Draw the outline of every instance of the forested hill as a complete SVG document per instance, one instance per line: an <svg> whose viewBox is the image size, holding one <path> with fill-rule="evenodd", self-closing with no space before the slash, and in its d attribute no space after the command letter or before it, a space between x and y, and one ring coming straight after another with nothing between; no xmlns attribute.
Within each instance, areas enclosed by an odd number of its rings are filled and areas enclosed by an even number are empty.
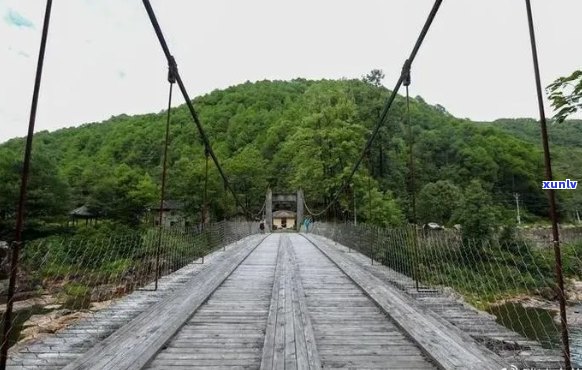
<svg viewBox="0 0 582 370"><path fill-rule="evenodd" d="M249 208L258 211L261 207L267 186L282 192L304 189L309 207L317 209L330 199L359 154L389 93L386 89L359 80L313 81L298 79L289 82L269 81L243 84L195 98L195 106L214 148L235 188ZM441 106L433 106L416 97L410 104L416 175L417 217L419 222L432 221L442 223L498 222L513 218L514 192L520 193L526 219L534 220L545 213L545 199L540 187L543 176L543 164L539 144L528 141L527 134L508 133L492 125L483 125L453 117ZM166 112L155 114L113 117L107 121L36 134L29 213L32 220L47 222L84 203L108 218L134 224L145 209L155 201L158 193ZM379 224L402 224L413 218L410 204L409 139L404 99L399 97L361 169L333 212L337 219L352 217L354 191L360 219ZM204 151L187 109L183 106L172 110L169 168L169 198L183 200L192 214L197 216L202 202L205 166ZM5 230L13 215L23 143L22 139L14 139L0 146L0 216ZM232 198L225 193L216 171L211 163L209 183L211 215L216 219L236 214ZM581 205L571 199L561 203L568 212ZM567 134L567 145L577 139Z"/></svg>
<svg viewBox="0 0 582 370"><path fill-rule="evenodd" d="M582 148L582 120L570 120L563 123L553 123L552 121L548 124L550 144L571 148ZM532 119L499 119L489 124L499 128L515 136L523 139L529 142L541 144L541 137L539 121Z"/></svg>
<svg viewBox="0 0 582 370"><path fill-rule="evenodd" d="M578 180L582 178L582 120L570 120L562 123L556 123L549 121L548 126L550 145L550 150L552 155L554 174L554 179L563 179L568 178L574 180ZM498 128L511 135L530 143L536 147L541 148L542 143L539 122L533 119L500 119L487 124ZM562 192L562 212L573 217L577 209L582 215L582 192L578 190L575 192Z"/></svg>

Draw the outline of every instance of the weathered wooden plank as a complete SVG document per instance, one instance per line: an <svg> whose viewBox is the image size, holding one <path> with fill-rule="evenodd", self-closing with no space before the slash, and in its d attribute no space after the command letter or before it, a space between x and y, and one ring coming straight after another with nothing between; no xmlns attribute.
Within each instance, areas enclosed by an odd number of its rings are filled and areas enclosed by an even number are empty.
<svg viewBox="0 0 582 370"><path fill-rule="evenodd" d="M279 238L272 236L251 253L212 294L208 299L154 358L148 365L148 369L163 366L171 368L184 365L187 360L194 367L199 366L210 368L229 366L243 366L249 368L258 368L261 357L273 282L276 274L276 262L278 254Z"/></svg>
<svg viewBox="0 0 582 370"><path fill-rule="evenodd" d="M309 315L309 309L306 300L306 296L304 291L294 250L290 242L287 247L289 256L289 262L292 274L293 288L292 292L294 312L294 324L298 333L297 344L297 362L298 368L321 369L321 363L312 324Z"/></svg>
<svg viewBox="0 0 582 370"><path fill-rule="evenodd" d="M185 370L200 369L223 370L246 370L254 368L250 366L217 366L209 367L204 365L198 366L190 364L188 365L175 365L171 366L170 370ZM165 365L153 365L150 369L159 370L168 370L168 367Z"/></svg>
<svg viewBox="0 0 582 370"><path fill-rule="evenodd" d="M262 237L258 242L249 243L241 248L229 251L231 254L211 269L207 269L207 273L202 277L197 275L192 280L190 286L178 291L168 300L158 303L103 341L95 346L82 357L65 367L66 370L79 369L141 369L175 333L184 323L235 269L266 237ZM197 287L197 291L193 292L191 286Z"/></svg>
<svg viewBox="0 0 582 370"><path fill-rule="evenodd" d="M413 342L406 338L372 301L336 266L316 248L301 237L296 235L291 237L293 251L297 261L298 279L304 288L305 300L312 324L321 364L325 368L334 368L338 367L363 369L368 368L382 368L386 369L403 368L403 357L418 368L419 363L423 369L432 368L432 364L423 357L422 353ZM344 299L347 292L351 299ZM391 356L394 354L403 354L404 356Z"/></svg>
<svg viewBox="0 0 582 370"><path fill-rule="evenodd" d="M296 348L297 345L296 338L302 334L295 331L294 318L293 285L292 281L293 277L293 270L289 263L288 251L285 258L285 266L286 270L285 279L285 293L284 316L285 354L285 364L284 369L294 370L298 368ZM287 250L286 245L285 248Z"/></svg>
<svg viewBox="0 0 582 370"><path fill-rule="evenodd" d="M274 335L274 349L273 356L271 360L273 369L279 369L284 368L285 355L285 335L284 337L285 329L285 317L284 312L286 296L285 286L287 269L284 263L282 269L282 274L278 293L276 313L276 321ZM268 365L269 359L268 358L267 363Z"/></svg>
<svg viewBox="0 0 582 370"><path fill-rule="evenodd" d="M276 346L276 339L278 314L280 313L280 300L283 296L282 288L283 289L282 281L284 278L284 266L282 262L284 258L285 251L281 248L279 239L278 252L274 280L271 292L271 299L267 321L260 368L266 370L270 370L274 368L274 362Z"/></svg>
<svg viewBox="0 0 582 370"><path fill-rule="evenodd" d="M207 263L203 264L194 262L167 276L161 278L159 282L158 291L153 291L153 283L118 300L108 307L80 320L56 334L51 334L16 345L10 349L8 366L16 365L15 359L22 354L33 356L37 353L74 353L79 357L99 342L159 301L168 298L187 283L191 281L193 276L204 273L207 269L212 267L216 262L225 258L229 253L225 254L221 251L211 253L206 257ZM63 364L53 365L59 358L48 358L43 365L29 366L31 368L51 369L55 367L62 368ZM245 240L257 239L255 235Z"/></svg>
<svg viewBox="0 0 582 370"><path fill-rule="evenodd" d="M247 350L252 349L256 349L261 347L260 341L248 342L219 341L212 341L200 343L194 343L188 340L183 341L172 341L172 348L198 348L202 351L206 350L204 349L217 351L221 348L227 347L229 350L234 349Z"/></svg>
<svg viewBox="0 0 582 370"><path fill-rule="evenodd" d="M198 360L235 360L240 359L249 360L256 360L256 354L247 352L237 353L232 353L229 351L228 353L218 352L215 351L211 353L210 352L204 353L199 353L195 352L167 352L161 353L157 355L155 361L159 363L163 360L189 360L196 364Z"/></svg>
<svg viewBox="0 0 582 370"><path fill-rule="evenodd" d="M457 313L474 315L475 321L490 320L479 327L468 329L459 326L461 330L475 338L479 343L495 341L494 337L501 332L505 333L498 336L503 337L502 342L506 340L511 341L517 336L522 337L515 341L519 344L510 349L494 349L498 354L507 361L522 368L558 368L563 367L563 360L560 349L556 348L550 350L553 364L539 363L533 354L545 352L539 343L524 344L525 348L520 346L522 342L527 343L527 339L497 323L495 316L477 309L460 300L458 296L453 296L449 293L440 289L424 288L417 292L414 280L383 265L377 264L371 265L369 257L356 253L346 253L346 256L359 263L365 269L384 281L396 287L418 302L421 306L433 311L446 320L458 326L450 316ZM335 245L337 249L346 248L340 245ZM530 347L527 351L523 349Z"/></svg>
<svg viewBox="0 0 582 370"><path fill-rule="evenodd" d="M304 237L314 245L359 286L422 348L424 352L434 360L441 368L448 369L464 368L471 369L499 369L508 366L501 358L492 352L480 346L469 336L463 333L459 329L427 310L420 308L417 303L393 287L388 285L353 261L345 257L343 252L305 234Z"/></svg>
<svg viewBox="0 0 582 370"><path fill-rule="evenodd" d="M215 366L223 367L226 366L241 366L251 368L256 368L258 365L258 360L253 358L254 359L212 359L208 360L200 359L194 361L191 359L173 359L169 360L157 359L152 362L152 367L160 367L168 369L171 369L175 366L192 366L192 363L195 362L197 367L198 366L207 368L211 368Z"/></svg>
<svg viewBox="0 0 582 370"><path fill-rule="evenodd" d="M277 268L282 272L278 279L278 285L274 285L268 327L260 369L321 369L314 336L308 315L303 292L300 282L296 274L295 265L287 236L283 234L280 255Z"/></svg>

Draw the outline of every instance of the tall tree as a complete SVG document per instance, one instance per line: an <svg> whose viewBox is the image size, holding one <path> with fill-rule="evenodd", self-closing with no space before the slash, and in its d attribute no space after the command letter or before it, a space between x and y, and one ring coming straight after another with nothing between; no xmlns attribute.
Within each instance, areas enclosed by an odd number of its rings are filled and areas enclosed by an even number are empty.
<svg viewBox="0 0 582 370"><path fill-rule="evenodd" d="M378 69L373 69L367 74L362 77L362 80L367 83L371 84L379 88L382 84L382 80L386 77L382 70Z"/></svg>
<svg viewBox="0 0 582 370"><path fill-rule="evenodd" d="M135 225L139 224L141 217L146 211L148 207L152 206L159 193L158 187L154 183L149 175L123 164L111 169L105 169L100 173L95 175L91 198L88 199L88 205L94 210L108 217L130 225Z"/></svg>
<svg viewBox="0 0 582 370"><path fill-rule="evenodd" d="M557 112L555 118L560 123L566 120L567 117L582 109L582 70L577 70L570 75L565 77L561 77L548 86L549 98L552 102L552 106Z"/></svg>
<svg viewBox="0 0 582 370"><path fill-rule="evenodd" d="M26 207L27 230L36 232L41 224L53 218L63 218L69 209L69 187L55 161L42 150L37 150L32 157L29 186L28 184ZM22 157L18 151L4 149L0 151L0 198L0 239L11 232L14 227L16 206L19 192L20 177L22 166Z"/></svg>
<svg viewBox="0 0 582 370"><path fill-rule="evenodd" d="M417 203L417 213L420 221L425 222L435 222L441 225L445 225L450 223L453 216L458 210L463 201L463 195L461 190L451 182L444 180L426 184L421 190L418 196Z"/></svg>
<svg viewBox="0 0 582 370"><path fill-rule="evenodd" d="M493 204L490 194L486 191L478 180L472 180L465 189L464 194L464 199L459 216L461 222L463 237L467 240L476 241L489 240L493 234L500 222L498 213Z"/></svg>
<svg viewBox="0 0 582 370"><path fill-rule="evenodd" d="M247 146L230 158L225 164L225 169L229 175L229 180L238 196L240 201L243 202L248 211L253 211L257 208L261 208L267 187L267 163L262 157L259 151L255 148L251 146Z"/></svg>

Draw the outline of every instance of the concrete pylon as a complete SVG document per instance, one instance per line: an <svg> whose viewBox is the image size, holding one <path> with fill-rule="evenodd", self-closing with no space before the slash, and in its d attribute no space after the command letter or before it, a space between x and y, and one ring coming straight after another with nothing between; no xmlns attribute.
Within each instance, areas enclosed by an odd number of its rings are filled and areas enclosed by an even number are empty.
<svg viewBox="0 0 582 370"><path fill-rule="evenodd" d="M267 191L265 203L265 214L266 232L272 232L273 217L272 198L272 191L273 190L269 189Z"/></svg>
<svg viewBox="0 0 582 370"><path fill-rule="evenodd" d="M304 215L304 197L303 190L301 189L297 191L296 203L297 207L296 212L296 227L297 231L300 231L302 223L303 223Z"/></svg>

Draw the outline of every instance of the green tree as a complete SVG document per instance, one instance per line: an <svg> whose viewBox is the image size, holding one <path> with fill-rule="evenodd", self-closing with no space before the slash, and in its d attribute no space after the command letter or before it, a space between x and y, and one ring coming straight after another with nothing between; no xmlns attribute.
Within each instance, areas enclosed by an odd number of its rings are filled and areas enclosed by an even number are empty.
<svg viewBox="0 0 582 370"><path fill-rule="evenodd" d="M417 201L417 212L419 220L424 223L431 222L435 222L441 225L449 225L453 216L463 202L463 195L461 190L450 181L442 180L433 183L429 183L424 186L419 193Z"/></svg>
<svg viewBox="0 0 582 370"><path fill-rule="evenodd" d="M230 158L225 164L225 171L227 171L231 185L239 197L239 199L250 212L255 208L260 208L264 201L265 193L267 189L267 163L262 157L259 151L251 146L247 146Z"/></svg>
<svg viewBox="0 0 582 370"><path fill-rule="evenodd" d="M464 198L459 215L460 222L464 239L472 241L490 240L499 224L499 215L494 206L490 195L483 187L481 183L477 180L472 180L465 189L464 194Z"/></svg>
<svg viewBox="0 0 582 370"><path fill-rule="evenodd" d="M149 175L129 167L128 165L123 164L116 167L111 171L104 171L95 175L91 198L88 201L89 207L103 214L107 217L131 225L136 225L140 223L141 216L144 214L148 207L152 205L159 193L158 187L154 183Z"/></svg>
<svg viewBox="0 0 582 370"><path fill-rule="evenodd" d="M195 220L202 220L202 208L204 204L205 179L206 175L206 162L205 157L199 154L205 151L201 148L197 151L197 155L192 158L185 156L181 158L170 167L168 178L168 185L167 198L171 198L183 201L185 206L184 211ZM211 219L222 219L229 211L230 206L224 196L225 190L213 161L209 158L208 165L207 200L209 206Z"/></svg>
<svg viewBox="0 0 582 370"><path fill-rule="evenodd" d="M357 111L353 98L346 89L333 83L327 82L310 88L305 94L302 103L307 110L301 119L300 125L286 141L281 150L277 163L288 163L287 171L291 172L289 184L293 189L304 189L307 198L313 203L318 201L322 204L327 204L341 185L343 178L350 171L354 161L361 151L365 129L356 120Z"/></svg>
<svg viewBox="0 0 582 370"><path fill-rule="evenodd" d="M378 69L374 69L369 72L369 73L362 77L362 80L367 83L371 84L377 87L381 86L382 81L385 77L385 75L382 70Z"/></svg>
<svg viewBox="0 0 582 370"><path fill-rule="evenodd" d="M577 70L568 76L559 78L547 87L552 106L557 112L555 116L556 120L560 123L565 121L568 116L582 109L582 70Z"/></svg>
<svg viewBox="0 0 582 370"><path fill-rule="evenodd" d="M33 234L38 233L45 223L64 218L70 206L69 201L69 187L55 161L48 156L42 149L33 153L27 190L26 207L26 231ZM14 151L3 148L0 152L0 201L0 238L12 232L15 225L16 210L19 196L22 166L22 156L18 151Z"/></svg>
<svg viewBox="0 0 582 370"><path fill-rule="evenodd" d="M364 220L368 223L385 227L391 227L403 225L404 220L404 215L390 192L383 192L379 190L376 181L371 179L369 175L364 177L362 176L355 177L356 188L361 189L359 192L360 198L359 202L360 206L358 212L360 220ZM349 209L351 205L348 201L345 209Z"/></svg>
<svg viewBox="0 0 582 370"><path fill-rule="evenodd" d="M306 80L249 82L197 97L194 102L214 150L241 198L253 208L261 206L267 184L276 192L287 192L304 189L308 205L316 210L327 204L345 180L377 121L383 104L390 92L380 84L381 73L372 73L369 80L310 81ZM51 159L47 167L62 185L57 188L62 192L50 197L59 204L37 203L46 223L55 221L75 206L88 204L108 213L116 223L137 222L143 209L158 202L164 132L165 112L140 115L119 115L98 123L90 123L79 127L35 134L34 158L39 154ZM418 96L410 101L410 119L413 130L417 189L421 191L426 184L447 180L463 189L474 179L478 180L496 208L500 208L513 200L513 192L519 192L524 219L546 218L547 208L540 185L543 173L539 144L539 127L534 120L505 120L488 124L452 117L443 107L431 105ZM371 175L374 203L387 195L403 210L410 210L408 178L409 159L406 100L398 96L357 174L363 182L356 187L358 205L366 203L367 176ZM202 143L186 106L172 108L172 118L167 199L184 200L188 212L196 219L202 204L205 164ZM582 125L577 120L549 127L556 177L576 179L581 165ZM0 187L0 216L13 225L12 211L18 184L17 171L6 172L6 168L18 167L20 157L9 153L21 153L24 140L14 139L0 145L0 161L4 170ZM213 219L231 216L235 211L232 196L225 191L212 160L209 169L209 207ZM574 192L557 194L562 214L574 217L580 203ZM338 217L354 209L345 200L329 213ZM366 220L365 208L358 207L361 219ZM385 217L372 218L372 222L382 223ZM61 197L68 195L71 204ZM40 191L38 199L45 202Z"/></svg>

